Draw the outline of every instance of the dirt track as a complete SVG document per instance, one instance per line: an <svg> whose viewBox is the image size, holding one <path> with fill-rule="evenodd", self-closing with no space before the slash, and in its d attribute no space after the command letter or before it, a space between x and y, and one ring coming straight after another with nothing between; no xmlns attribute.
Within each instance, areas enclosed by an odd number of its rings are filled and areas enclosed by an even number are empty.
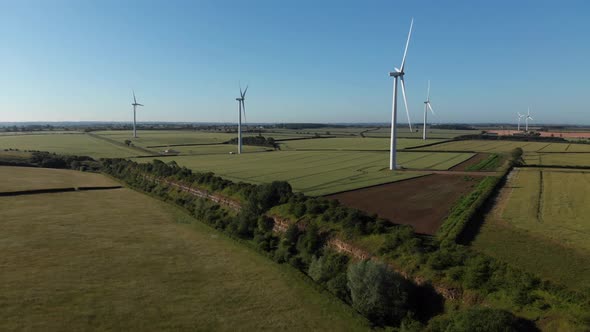
<svg viewBox="0 0 590 332"><path fill-rule="evenodd" d="M456 175L462 174L467 175L483 172L462 172L442 171L449 173L436 174L408 180L327 196L327 198L337 199L341 203L370 213L374 213L397 224L404 224L412 226L416 233L434 235L452 207L461 196L471 191L480 179Z"/></svg>

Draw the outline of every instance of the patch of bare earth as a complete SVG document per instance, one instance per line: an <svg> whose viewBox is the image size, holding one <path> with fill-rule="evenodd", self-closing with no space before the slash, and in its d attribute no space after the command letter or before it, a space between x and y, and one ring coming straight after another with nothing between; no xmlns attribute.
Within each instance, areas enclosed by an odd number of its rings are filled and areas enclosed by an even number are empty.
<svg viewBox="0 0 590 332"><path fill-rule="evenodd" d="M434 235L443 221L459 198L473 190L481 178L477 177L461 176L446 174L434 174L428 176L356 190L327 196L327 198L335 199L347 206L359 209L371 214L375 213L379 216L397 224L411 225L416 233Z"/></svg>

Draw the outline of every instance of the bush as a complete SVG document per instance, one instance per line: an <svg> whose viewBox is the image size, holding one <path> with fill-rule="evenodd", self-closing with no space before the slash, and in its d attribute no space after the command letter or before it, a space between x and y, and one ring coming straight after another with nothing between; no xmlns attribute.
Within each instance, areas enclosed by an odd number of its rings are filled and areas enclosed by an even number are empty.
<svg viewBox="0 0 590 332"><path fill-rule="evenodd" d="M407 312L408 291L408 287L403 278L393 272L384 264L368 260L349 265L347 273L348 287L349 287L353 306L356 310L368 318L374 323L378 325L398 325Z"/></svg>
<svg viewBox="0 0 590 332"><path fill-rule="evenodd" d="M508 311L485 308L474 308L463 311L456 312L446 317L442 317L433 319L426 330L432 332L462 331L469 332L474 331L497 332L505 332L530 331L535 329L529 326Z"/></svg>

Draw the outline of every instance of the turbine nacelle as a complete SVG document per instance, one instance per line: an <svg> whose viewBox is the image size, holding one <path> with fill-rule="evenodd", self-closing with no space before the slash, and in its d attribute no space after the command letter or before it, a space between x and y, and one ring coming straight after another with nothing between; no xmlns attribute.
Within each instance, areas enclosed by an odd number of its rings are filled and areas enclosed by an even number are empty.
<svg viewBox="0 0 590 332"><path fill-rule="evenodd" d="M404 75L405 73L397 68L394 68L395 71L391 72L389 72L389 76L392 77L399 77Z"/></svg>

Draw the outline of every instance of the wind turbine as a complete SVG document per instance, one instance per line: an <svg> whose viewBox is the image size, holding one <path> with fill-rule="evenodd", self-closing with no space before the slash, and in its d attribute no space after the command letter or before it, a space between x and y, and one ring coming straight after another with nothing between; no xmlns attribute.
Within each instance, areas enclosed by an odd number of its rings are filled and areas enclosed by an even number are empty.
<svg viewBox="0 0 590 332"><path fill-rule="evenodd" d="M134 102L132 105L133 107L133 137L136 138L137 138L136 125L136 110L137 106L144 106L144 105L137 103L137 101L133 90L132 89Z"/></svg>
<svg viewBox="0 0 590 332"><path fill-rule="evenodd" d="M390 150L390 171L398 168L396 157L396 134L397 112L397 90L398 82L401 82L402 93L409 124L410 131L412 131L408 106L406 98L404 76L405 61L413 27L413 18L412 18L410 27L400 69L396 68L393 72L389 72L389 76L394 78L393 90L392 113L391 135Z"/></svg>
<svg viewBox="0 0 590 332"><path fill-rule="evenodd" d="M518 123L518 127L517 131L520 131L520 123L522 118L526 116L524 115L519 112L517 112L518 118L517 116Z"/></svg>
<svg viewBox="0 0 590 332"><path fill-rule="evenodd" d="M525 120L525 131L528 132L528 119L533 120L533 119L530 115L530 108L529 106Z"/></svg>
<svg viewBox="0 0 590 332"><path fill-rule="evenodd" d="M248 89L248 85L243 92L240 86L240 97L236 98L236 101L238 101L239 120L238 125L238 154L242 154L242 133L241 129L242 117L242 111L243 109L244 116L244 120L246 120L245 101L245 96Z"/></svg>
<svg viewBox="0 0 590 332"><path fill-rule="evenodd" d="M426 140L426 130L427 118L428 110L430 110L434 116L434 114L435 114L432 107L431 106L430 97L429 99L430 93L430 80L428 80L428 87L427 98L425 102L424 101L425 106L424 113L423 135L423 140Z"/></svg>

